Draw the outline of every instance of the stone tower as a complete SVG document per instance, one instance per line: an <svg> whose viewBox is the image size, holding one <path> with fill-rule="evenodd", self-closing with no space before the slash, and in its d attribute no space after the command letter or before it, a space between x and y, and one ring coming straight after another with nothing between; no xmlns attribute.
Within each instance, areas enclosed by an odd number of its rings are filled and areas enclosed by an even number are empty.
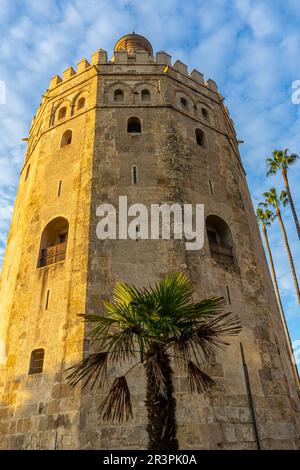
<svg viewBox="0 0 300 470"><path fill-rule="evenodd" d="M6 449L114 449L146 448L143 370L138 370L129 381L134 403L134 419L122 425L101 423L96 411L101 399L97 390L70 389L66 382L65 369L81 359L90 346L85 326L77 314L102 310L102 300L110 297L116 280L122 280L141 286L159 280L166 272L178 270L187 272L193 282L196 299L212 295L224 295L230 304L228 308L239 315L243 326L242 334L233 339L227 352L219 352L208 370L219 382L212 392L201 396L189 394L182 373L177 371L175 381L177 408L178 437L181 449L256 449L259 441L263 449L299 448L299 401L297 380L291 362L258 229L256 223L232 120L214 81L204 81L201 73L196 70L189 73L186 65L177 60L172 66L170 55L159 51L154 59L151 44L142 36L130 34L117 41L112 59L101 49L92 55L91 64L84 58L75 70L71 67L52 79L32 123L2 270L0 297L1 370L0 383L0 447ZM206 229L204 247L198 251L186 251L184 240L99 240L96 235L97 205L110 202L117 208L119 195L128 196L128 203L188 203L205 205ZM253 419L241 351L241 343L248 372L255 415Z"/></svg>

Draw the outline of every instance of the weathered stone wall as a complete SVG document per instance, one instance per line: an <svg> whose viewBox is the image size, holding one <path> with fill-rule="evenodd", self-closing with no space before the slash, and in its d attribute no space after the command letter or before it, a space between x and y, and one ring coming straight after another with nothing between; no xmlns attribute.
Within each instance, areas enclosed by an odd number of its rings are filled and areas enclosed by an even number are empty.
<svg viewBox="0 0 300 470"><path fill-rule="evenodd" d="M90 206L95 114L96 88L97 80L95 71L90 67L87 71L50 89L33 123L24 167L22 173L2 272L1 293L1 338L5 343L6 362L1 367L1 433L0 446L5 449L74 447L78 446L79 391L71 392L65 384L63 373L67 365L81 358L83 346L83 325L76 314L84 311L86 291L89 213ZM66 261L48 266L37 268L42 230L55 217L65 217L69 223L69 229ZM42 374L28 375L29 363L31 351L38 348L45 348L44 370ZM86 107L81 110L74 109L71 116L71 102L81 92L86 96ZM67 118L59 120L56 113L54 124L50 126L52 110L67 105ZM72 143L66 147L60 148L61 137L66 129L73 129ZM25 182L26 169L30 163L30 171ZM46 310L47 291L49 291L48 306ZM60 196L57 191L61 180Z"/></svg>
<svg viewBox="0 0 300 470"><path fill-rule="evenodd" d="M262 448L299 448L299 399L267 265L253 211L232 122L214 83L210 80L204 84L202 75L195 70L188 76L186 66L178 61L171 68L169 55L158 52L156 60L142 53L132 54L117 51L113 62L108 62L105 51L100 50L92 57L92 66L83 59L76 73L71 68L51 81L50 88L34 120L14 212L2 273L0 297L1 313L1 334L6 344L7 359L1 370L0 445L4 448L92 449L145 448L147 441L144 372L137 368L129 379L134 405L134 419L123 425L101 423L97 412L102 396L97 390L70 389L66 384L65 369L90 349L87 332L76 314L101 310L103 300L111 297L115 282L121 279L141 286L158 280L169 271L179 270L187 272L195 287L195 300L210 295L231 295L228 309L240 315L243 328L239 337L231 340L227 352L219 351L207 369L219 383L211 393L200 396L190 394L182 371L176 369L175 386L177 405L178 436L181 448L198 449L255 449L256 445L245 385L240 350L242 342L248 367ZM184 240L98 240L96 236L96 207L103 202L117 206L120 195L128 196L128 203L180 203L205 204L205 215L218 215L230 226L234 245L235 265L226 267L211 258L207 238L201 251L185 251ZM64 262L41 268L36 268L42 230L57 215L69 220L68 252ZM30 352L39 347L45 348L45 361L43 374L28 375ZM142 124L142 134L127 134L127 119L132 116L140 117ZM73 131L72 144L60 149L60 138L67 128ZM207 142L206 149L196 144L195 128L204 130ZM116 103L113 96L116 89L124 90L124 101ZM78 112L76 104L80 95L86 98L86 107ZM142 102L141 89L150 91L151 102ZM138 168L138 184L134 185L132 179L132 165ZM58 112L63 105L67 108L67 117L58 121ZM45 311L45 294L50 290L49 308ZM57 196L58 181L62 181L61 195ZM203 106L209 114L209 122L203 117ZM181 98L187 101L187 108L183 108ZM29 177L24 181L29 163Z"/></svg>

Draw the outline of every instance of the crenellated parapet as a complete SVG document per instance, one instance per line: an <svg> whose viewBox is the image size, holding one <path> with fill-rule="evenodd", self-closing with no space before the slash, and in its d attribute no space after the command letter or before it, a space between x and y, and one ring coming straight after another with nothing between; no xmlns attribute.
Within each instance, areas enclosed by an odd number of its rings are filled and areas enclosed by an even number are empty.
<svg viewBox="0 0 300 470"><path fill-rule="evenodd" d="M93 53L90 59L83 58L77 63L77 67L70 66L60 74L53 77L33 120L29 134L27 155L30 156L40 135L55 126L60 125L77 116L76 107L80 94L85 100L85 108L79 112L86 112L90 107L99 106L169 106L198 120L202 121L204 126L208 127L212 126L225 134L229 133L232 140L236 141L235 131L228 110L224 105L216 83L211 79L206 80L201 72L194 68L190 73L187 65L180 60L172 61L171 55L162 50L153 55L153 51L151 45L146 38L138 35L129 35L122 38L115 44L113 56L109 60L107 51L100 48ZM98 76L104 77L103 84L99 89L97 101L88 99L90 87L98 87ZM120 101L116 101L115 95L120 89L125 97ZM147 101L142 99L142 93L146 90L151 98ZM223 116L220 120L217 116L220 110Z"/></svg>
<svg viewBox="0 0 300 470"><path fill-rule="evenodd" d="M152 49L145 38L139 40L135 34L133 40L128 43L123 39L115 46L113 55L109 60L107 51L100 48L93 53L90 59L83 58L77 63L77 67L70 66L59 75L55 75L52 79L34 118L33 118L29 135L26 162L34 149L41 134L51 128L77 116L76 108L79 95L85 96L86 104L85 109L79 111L84 112L91 106L95 106L97 102L92 102L88 99L90 86L97 86L98 76L104 77L103 86L98 97L97 105L104 106L170 106L198 120L202 121L205 126L211 126L225 133L229 133L232 140L236 141L235 131L228 110L224 105L216 83L211 79L206 80L201 72L195 69L190 72L187 65L180 60L172 61L171 55L162 50L153 55ZM125 96L121 103L115 101L114 94L119 88ZM151 98L148 102L142 99L142 93L147 89ZM221 120L216 117L220 109L223 116ZM63 120L58 116L64 116Z"/></svg>
<svg viewBox="0 0 300 470"><path fill-rule="evenodd" d="M77 69L70 67L63 72L62 76L56 75L50 80L49 90L52 90L92 68L95 67L100 74L121 72L126 72L126 67L130 67L130 72L132 72L134 67L137 67L136 72L155 73L174 73L177 79L187 83L190 81L194 87L214 93L219 95L217 84L211 79L205 81L202 73L195 69L189 74L188 66L179 60L176 60L172 65L172 60L171 55L163 51L157 52L155 58L146 51L141 50L131 51L124 49L115 50L113 55L109 61L106 50L99 49L92 54L90 63L85 57L77 64ZM144 71L141 67L145 67Z"/></svg>

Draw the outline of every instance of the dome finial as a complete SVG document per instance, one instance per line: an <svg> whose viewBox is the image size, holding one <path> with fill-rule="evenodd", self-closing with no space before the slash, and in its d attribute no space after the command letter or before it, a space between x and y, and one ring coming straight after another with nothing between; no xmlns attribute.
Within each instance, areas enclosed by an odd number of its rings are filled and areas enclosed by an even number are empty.
<svg viewBox="0 0 300 470"><path fill-rule="evenodd" d="M128 53L134 53L137 51L143 51L147 52L149 56L153 56L153 50L151 45L149 41L144 37L138 34L136 34L133 26L133 32L120 38L115 45L114 51L123 50L127 50Z"/></svg>

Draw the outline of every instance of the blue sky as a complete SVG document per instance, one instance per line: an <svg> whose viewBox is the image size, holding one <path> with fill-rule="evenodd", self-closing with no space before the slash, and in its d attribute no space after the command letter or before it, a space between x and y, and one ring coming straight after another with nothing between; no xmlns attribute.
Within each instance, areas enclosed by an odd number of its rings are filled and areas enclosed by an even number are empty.
<svg viewBox="0 0 300 470"><path fill-rule="evenodd" d="M212 0L208 1L198 0L136 0L132 1L118 0L0 0L0 25L1 29L0 56L0 79L6 83L6 104L0 104L1 135L0 144L0 264L2 260L21 167L25 152L25 145L20 139L27 136L31 120L52 77L85 57L89 60L92 53L101 47L111 55L114 44L119 37L132 31L133 25L137 33L145 35L153 45L154 51L163 50L172 55L173 62L179 59L187 64L190 70L196 68L203 73L206 79L213 78L224 96L237 130L238 138L246 142L240 148L254 204L260 200L261 193L273 185L282 188L280 175L266 179L265 159L274 148L289 148L292 152L300 153L300 106L291 103L292 82L300 79L300 15L299 0ZM278 223L276 221L270 231L270 239L288 323L293 341L300 339L300 313ZM298 272L300 277L300 248L289 207L284 210L284 217ZM300 179L300 161L289 174L297 209L300 214L300 196L297 190Z"/></svg>

